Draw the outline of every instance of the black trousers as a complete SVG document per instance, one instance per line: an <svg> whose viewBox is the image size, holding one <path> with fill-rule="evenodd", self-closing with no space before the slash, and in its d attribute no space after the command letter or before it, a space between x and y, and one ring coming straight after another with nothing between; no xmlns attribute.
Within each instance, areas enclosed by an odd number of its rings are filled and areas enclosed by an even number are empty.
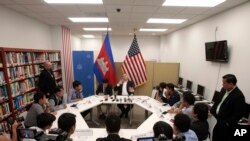
<svg viewBox="0 0 250 141"><path fill-rule="evenodd" d="M220 123L218 121L213 130L212 141L230 141L233 139L230 139L230 130L229 126L225 123Z"/></svg>
<svg viewBox="0 0 250 141"><path fill-rule="evenodd" d="M122 114L128 115L128 112L133 108L133 104L119 104L117 105L120 110L121 110Z"/></svg>

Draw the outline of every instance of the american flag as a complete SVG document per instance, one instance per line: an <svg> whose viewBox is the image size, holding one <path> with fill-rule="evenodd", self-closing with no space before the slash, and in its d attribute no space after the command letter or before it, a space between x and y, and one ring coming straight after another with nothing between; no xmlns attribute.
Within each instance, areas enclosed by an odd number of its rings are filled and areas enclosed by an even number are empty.
<svg viewBox="0 0 250 141"><path fill-rule="evenodd" d="M73 80L73 72L72 61L72 57L71 40L71 33L70 29L64 26L62 26L62 36L63 56L65 57L62 57L64 60L65 75L66 85L66 90L68 93L70 88L71 88Z"/></svg>
<svg viewBox="0 0 250 141"><path fill-rule="evenodd" d="M122 69L124 73L126 73L129 77L129 79L133 81L135 84L135 86L138 86L143 84L147 81L146 68L144 60L139 48L137 41L136 35L134 35L134 38L127 55L122 65Z"/></svg>

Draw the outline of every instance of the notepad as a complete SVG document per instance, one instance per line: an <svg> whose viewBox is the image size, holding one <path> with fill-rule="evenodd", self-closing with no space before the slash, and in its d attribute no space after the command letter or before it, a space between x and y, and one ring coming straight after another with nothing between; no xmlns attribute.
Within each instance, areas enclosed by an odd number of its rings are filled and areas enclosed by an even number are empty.
<svg viewBox="0 0 250 141"><path fill-rule="evenodd" d="M74 133L74 135L79 137L80 136L93 136L93 130L91 129L78 129L80 130L76 130Z"/></svg>

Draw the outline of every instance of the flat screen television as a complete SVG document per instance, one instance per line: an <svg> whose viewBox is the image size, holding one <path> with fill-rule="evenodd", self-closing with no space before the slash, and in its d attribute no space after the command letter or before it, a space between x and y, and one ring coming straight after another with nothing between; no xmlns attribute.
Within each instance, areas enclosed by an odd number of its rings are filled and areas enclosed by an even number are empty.
<svg viewBox="0 0 250 141"><path fill-rule="evenodd" d="M228 62L228 50L227 41L225 40L221 40L223 41L207 42L205 44L205 49L206 57L206 61L223 62Z"/></svg>

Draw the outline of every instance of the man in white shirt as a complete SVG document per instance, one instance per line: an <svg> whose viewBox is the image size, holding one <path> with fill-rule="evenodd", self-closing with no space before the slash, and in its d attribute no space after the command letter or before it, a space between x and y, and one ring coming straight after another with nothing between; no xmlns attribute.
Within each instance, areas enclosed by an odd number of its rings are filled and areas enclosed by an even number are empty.
<svg viewBox="0 0 250 141"><path fill-rule="evenodd" d="M135 86L133 81L130 81L127 75L128 74L123 74L122 78L119 80L118 84L114 87L114 91L117 91L118 95L126 96L133 95L135 90ZM121 111L122 112L120 116L122 118L125 114L125 118L128 118L128 114L131 109L132 109L133 105L123 104L118 104L118 106Z"/></svg>

